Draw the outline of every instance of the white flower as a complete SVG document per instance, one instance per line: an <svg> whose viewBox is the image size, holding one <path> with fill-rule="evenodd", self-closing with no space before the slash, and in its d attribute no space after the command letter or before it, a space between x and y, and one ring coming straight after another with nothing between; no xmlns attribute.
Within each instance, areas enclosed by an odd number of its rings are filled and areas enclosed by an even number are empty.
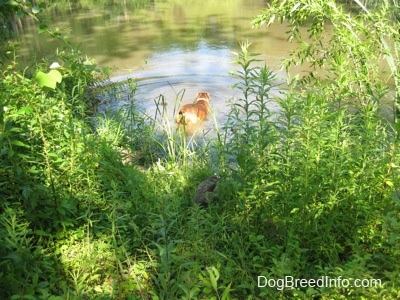
<svg viewBox="0 0 400 300"><path fill-rule="evenodd" d="M61 66L58 62L54 62L50 65L50 69L56 69L61 67Z"/></svg>

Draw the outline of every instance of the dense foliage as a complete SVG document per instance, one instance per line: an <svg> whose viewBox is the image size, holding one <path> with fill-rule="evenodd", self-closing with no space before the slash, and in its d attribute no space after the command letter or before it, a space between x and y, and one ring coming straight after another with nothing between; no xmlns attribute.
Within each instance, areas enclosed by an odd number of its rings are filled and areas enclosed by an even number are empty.
<svg viewBox="0 0 400 300"><path fill-rule="evenodd" d="M0 81L0 295L2 299L362 299L396 299L400 297L400 223L399 124L397 114L388 121L380 115L386 98L393 98L390 103L397 103L397 39L398 25L389 15L390 7L384 5L374 13L363 10L350 16L332 1L275 1L254 23L266 22L272 26L275 19L287 22L292 30L289 34L303 46L286 61L287 70L295 63L306 62L312 67L309 73L290 82L288 90L278 100L270 97L274 75L244 44L236 62L242 67L236 74L242 98L233 100L227 124L216 124L216 140L196 141L175 130L162 109L162 95L156 120L135 110L135 83L128 82L132 103L121 111L97 115L94 110L100 94L115 97L127 91L126 87L100 85L106 76L105 72L66 41L64 48L31 69L20 71L17 55L2 71ZM277 280L289 276L300 279L328 277L365 280L371 285L362 287L257 287L258 276ZM221 177L211 204L203 209L191 203L197 184L213 173ZM272 113L269 109L271 102L279 104L279 113ZM311 28L306 33L299 25ZM53 36L63 38L56 31Z"/></svg>

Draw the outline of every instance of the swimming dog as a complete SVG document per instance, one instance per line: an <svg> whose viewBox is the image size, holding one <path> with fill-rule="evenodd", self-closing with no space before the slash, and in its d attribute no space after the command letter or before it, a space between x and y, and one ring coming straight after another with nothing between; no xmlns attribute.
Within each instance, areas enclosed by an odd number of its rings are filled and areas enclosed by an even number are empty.
<svg viewBox="0 0 400 300"><path fill-rule="evenodd" d="M210 110L209 103L210 99L210 95L207 93L201 92L203 93L198 93L196 98L194 102L190 104L186 104L180 108L176 121L179 125L193 125L198 123L206 118Z"/></svg>

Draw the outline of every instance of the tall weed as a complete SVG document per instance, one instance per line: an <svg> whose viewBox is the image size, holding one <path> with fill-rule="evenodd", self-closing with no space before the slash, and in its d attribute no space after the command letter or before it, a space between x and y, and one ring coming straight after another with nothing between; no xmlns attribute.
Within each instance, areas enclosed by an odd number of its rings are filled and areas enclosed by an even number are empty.
<svg viewBox="0 0 400 300"><path fill-rule="evenodd" d="M210 148L210 142L201 143L176 130L164 107L164 95L156 99L157 113L155 117L143 114L137 109L134 96L135 84L129 81L129 107L102 115L90 114L97 100L91 97L99 69L67 45L54 59L63 66L51 73L48 61L32 71L35 76L18 71L17 60L2 71L0 95L0 191L2 195L0 222L1 259L0 290L2 298L80 299L84 298L123 299L274 299L399 298L399 270L399 156L397 126L382 119L379 114L380 100L385 91L379 80L367 80L376 73L371 59L364 70L359 64L364 56L353 46L353 65L361 68L352 73L341 59L341 51L326 52L334 78L342 80L318 80L316 76L290 82L288 90L279 97L272 98L274 75L266 65L260 67L257 55L250 53L247 44L243 44L237 60L241 70L235 74L240 82L234 87L242 91L242 97L233 102L227 123L217 127L217 144ZM383 285L364 289L313 287L277 290L257 287L257 278L260 274L276 280L289 276L296 278L317 278L324 276L348 278L382 279ZM213 202L204 209L192 204L197 185L214 172L220 175ZM182 91L176 98L177 106L183 96ZM274 113L271 108L277 104L280 110ZM292 15L302 12L292 7ZM109 93L119 92L114 85Z"/></svg>
<svg viewBox="0 0 400 300"><path fill-rule="evenodd" d="M264 81L266 70L250 66L254 59L253 55L246 56L247 46L239 57L239 62L243 69L240 74L243 83L237 86L243 91L243 98L234 104L225 132L232 134L225 148L232 151L230 159L231 171L224 176L233 178L222 183L226 187L221 194L226 222L235 232L230 238L229 243L241 241L242 248L231 247L232 255L238 257L236 264L241 264L240 257L257 263L244 275L243 280L253 281L256 276L267 271L269 278L281 278L288 275L298 278L310 278L324 275L324 268L341 265L351 268L351 263L358 260L361 255L365 257L363 271L357 271L357 276L386 278L384 266L372 262L374 256L388 255L389 262L399 256L393 252L389 254L379 246L378 237L387 214L398 209L391 198L393 181L399 181L398 174L392 168L395 148L393 143L396 139L390 125L380 117L377 107L363 104L358 113L349 113L347 105L337 106L326 100L331 94L331 86L317 85L311 90L299 91L295 86L279 99L274 99L281 107L276 119L271 118L267 105L263 107L263 100L273 101L262 93L271 89L271 77ZM262 290L260 296L273 295L271 291ZM287 295L303 295L295 292L286 291Z"/></svg>

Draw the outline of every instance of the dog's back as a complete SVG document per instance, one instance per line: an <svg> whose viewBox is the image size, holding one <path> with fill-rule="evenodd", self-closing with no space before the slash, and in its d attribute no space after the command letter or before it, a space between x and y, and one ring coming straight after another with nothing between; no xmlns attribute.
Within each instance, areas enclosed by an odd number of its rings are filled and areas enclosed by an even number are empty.
<svg viewBox="0 0 400 300"><path fill-rule="evenodd" d="M202 93L198 93L194 103L185 105L180 108L176 121L179 124L184 124L186 125L195 124L207 118L207 116L210 109L209 105L210 95L204 92Z"/></svg>

